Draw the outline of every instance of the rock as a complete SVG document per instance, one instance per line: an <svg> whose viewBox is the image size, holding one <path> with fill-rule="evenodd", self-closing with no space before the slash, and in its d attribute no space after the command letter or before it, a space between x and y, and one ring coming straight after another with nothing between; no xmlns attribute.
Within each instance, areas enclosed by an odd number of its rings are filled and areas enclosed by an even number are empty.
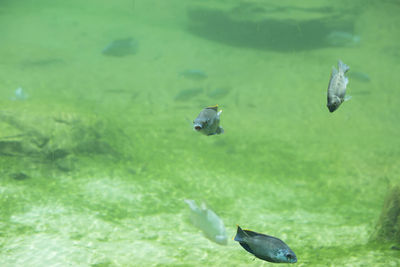
<svg viewBox="0 0 400 267"><path fill-rule="evenodd" d="M374 232L371 237L371 240L384 241L395 242L400 244L400 186L393 186L386 197L382 211Z"/></svg>
<svg viewBox="0 0 400 267"><path fill-rule="evenodd" d="M75 169L75 165L76 159L71 157L67 157L56 161L55 164L56 166L60 171L67 172L73 171Z"/></svg>

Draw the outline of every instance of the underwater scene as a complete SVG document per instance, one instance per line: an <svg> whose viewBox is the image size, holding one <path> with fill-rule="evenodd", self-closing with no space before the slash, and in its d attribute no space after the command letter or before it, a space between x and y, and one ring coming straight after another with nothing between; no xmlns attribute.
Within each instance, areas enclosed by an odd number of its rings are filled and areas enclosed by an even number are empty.
<svg viewBox="0 0 400 267"><path fill-rule="evenodd" d="M310 0L306 1L284 0L114 0L59 1L41 0L0 0L0 266L94 266L98 267L135 266L400 266L400 47L400 1L396 0Z"/></svg>

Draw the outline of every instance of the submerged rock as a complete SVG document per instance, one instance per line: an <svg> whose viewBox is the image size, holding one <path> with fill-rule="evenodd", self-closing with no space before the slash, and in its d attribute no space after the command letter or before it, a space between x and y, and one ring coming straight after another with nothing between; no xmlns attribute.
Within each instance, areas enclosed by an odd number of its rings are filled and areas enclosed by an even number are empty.
<svg viewBox="0 0 400 267"><path fill-rule="evenodd" d="M20 180L18 181L29 179L30 177L30 176L22 172L18 172L16 173L12 173L11 172L10 177L16 180Z"/></svg>
<svg viewBox="0 0 400 267"><path fill-rule="evenodd" d="M400 186L393 186L389 191L385 199L383 208L378 222L376 226L375 231L371 236L371 240L384 241L395 242L400 244Z"/></svg>
<svg viewBox="0 0 400 267"><path fill-rule="evenodd" d="M108 161L119 161L121 154L115 149L115 144L111 144L109 135L112 134L104 121L92 116L84 116L77 114L63 114L54 116L54 114L46 115L25 114L6 112L0 113L0 125L3 131L0 135L0 156L9 163L4 166L5 172L9 174L13 179L20 180L26 179L21 170L27 164L43 164L44 168L57 169L64 172L68 172L83 166L77 166L80 162L80 158L106 157Z"/></svg>
<svg viewBox="0 0 400 267"><path fill-rule="evenodd" d="M0 141L0 155L5 156L11 156L23 153L24 149L23 145L21 141L11 140L7 140L3 141Z"/></svg>
<svg viewBox="0 0 400 267"><path fill-rule="evenodd" d="M75 165L76 159L72 157L67 157L56 161L55 164L58 169L59 170L65 172L69 172L74 170L75 169Z"/></svg>

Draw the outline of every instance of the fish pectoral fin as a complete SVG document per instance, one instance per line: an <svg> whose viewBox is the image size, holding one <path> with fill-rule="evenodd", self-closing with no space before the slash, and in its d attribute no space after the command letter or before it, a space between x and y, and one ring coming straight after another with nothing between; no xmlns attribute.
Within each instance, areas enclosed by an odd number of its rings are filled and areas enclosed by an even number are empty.
<svg viewBox="0 0 400 267"><path fill-rule="evenodd" d="M224 129L220 126L219 126L216 131L217 134L221 134L224 133Z"/></svg>
<svg viewBox="0 0 400 267"><path fill-rule="evenodd" d="M344 101L347 101L351 99L353 97L349 95L347 95L346 97L345 95Z"/></svg>

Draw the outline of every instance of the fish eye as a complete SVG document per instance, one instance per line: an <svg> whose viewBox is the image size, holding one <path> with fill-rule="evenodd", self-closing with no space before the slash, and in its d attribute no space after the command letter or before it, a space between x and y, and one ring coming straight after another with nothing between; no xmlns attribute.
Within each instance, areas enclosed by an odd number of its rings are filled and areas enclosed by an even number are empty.
<svg viewBox="0 0 400 267"><path fill-rule="evenodd" d="M292 255L290 254L286 254L286 257L290 259L292 258Z"/></svg>

